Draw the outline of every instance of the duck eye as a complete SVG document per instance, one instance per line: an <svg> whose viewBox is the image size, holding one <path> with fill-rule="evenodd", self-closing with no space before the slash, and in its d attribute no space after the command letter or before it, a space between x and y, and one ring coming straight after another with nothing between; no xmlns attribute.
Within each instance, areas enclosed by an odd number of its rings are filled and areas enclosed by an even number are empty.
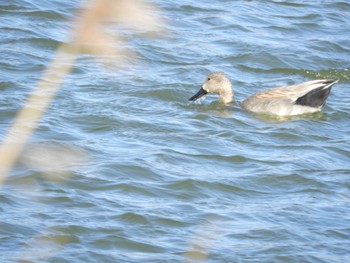
<svg viewBox="0 0 350 263"><path fill-rule="evenodd" d="M210 78L207 78L208 81L210 81Z"/></svg>

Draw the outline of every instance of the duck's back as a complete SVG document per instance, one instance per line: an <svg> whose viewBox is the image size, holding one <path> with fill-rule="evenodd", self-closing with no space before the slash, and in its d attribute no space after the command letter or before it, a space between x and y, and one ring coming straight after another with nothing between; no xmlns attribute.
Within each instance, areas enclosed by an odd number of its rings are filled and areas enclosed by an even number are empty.
<svg viewBox="0 0 350 263"><path fill-rule="evenodd" d="M265 91L255 93L246 99L241 103L242 107L247 110L258 113L272 114L282 116L288 116L316 112L320 110L324 104L330 92L332 85L338 81L330 80L314 80L294 85L273 88Z"/></svg>

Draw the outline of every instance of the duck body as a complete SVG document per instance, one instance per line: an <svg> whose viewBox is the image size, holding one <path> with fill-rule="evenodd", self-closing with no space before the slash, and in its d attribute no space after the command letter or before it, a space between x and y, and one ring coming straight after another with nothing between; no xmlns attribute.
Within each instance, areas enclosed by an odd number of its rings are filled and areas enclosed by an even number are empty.
<svg viewBox="0 0 350 263"><path fill-rule="evenodd" d="M245 110L256 113L283 116L291 116L317 112L321 110L329 95L332 87L338 80L314 80L294 85L278 87L255 93L244 100L240 104ZM207 93L217 93L220 97L220 101L226 104L233 101L233 90L231 82L223 72L215 72L209 74L204 82L201 90L197 94L190 98L192 101L197 99Z"/></svg>
<svg viewBox="0 0 350 263"><path fill-rule="evenodd" d="M274 88L253 94L241 102L241 106L245 109L255 113L274 114L280 116L290 116L317 112L321 110L327 99L332 87L337 81L331 80L315 80L311 81L305 82L299 84Z"/></svg>

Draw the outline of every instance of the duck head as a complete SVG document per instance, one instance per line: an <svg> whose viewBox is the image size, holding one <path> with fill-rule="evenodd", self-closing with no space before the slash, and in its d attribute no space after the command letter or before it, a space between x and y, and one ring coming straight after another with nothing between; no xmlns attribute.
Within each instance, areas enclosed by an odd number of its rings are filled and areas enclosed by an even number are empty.
<svg viewBox="0 0 350 263"><path fill-rule="evenodd" d="M226 104L232 102L233 98L233 90L232 85L228 77L222 72L213 72L215 73L210 73L206 78L203 84L201 89L193 96L188 100L193 101L195 101L207 94L210 93L214 93L219 94L220 100L222 103Z"/></svg>

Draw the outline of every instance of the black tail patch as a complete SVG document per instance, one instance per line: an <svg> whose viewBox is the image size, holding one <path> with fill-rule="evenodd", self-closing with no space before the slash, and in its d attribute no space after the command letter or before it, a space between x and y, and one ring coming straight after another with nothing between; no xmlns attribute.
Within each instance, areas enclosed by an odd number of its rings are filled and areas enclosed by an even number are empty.
<svg viewBox="0 0 350 263"><path fill-rule="evenodd" d="M320 85L322 86L313 90L312 90L303 96L298 98L295 103L295 104L305 106L314 107L316 108L324 105L326 100L328 97L330 93L332 86L337 82L333 80L327 80Z"/></svg>

